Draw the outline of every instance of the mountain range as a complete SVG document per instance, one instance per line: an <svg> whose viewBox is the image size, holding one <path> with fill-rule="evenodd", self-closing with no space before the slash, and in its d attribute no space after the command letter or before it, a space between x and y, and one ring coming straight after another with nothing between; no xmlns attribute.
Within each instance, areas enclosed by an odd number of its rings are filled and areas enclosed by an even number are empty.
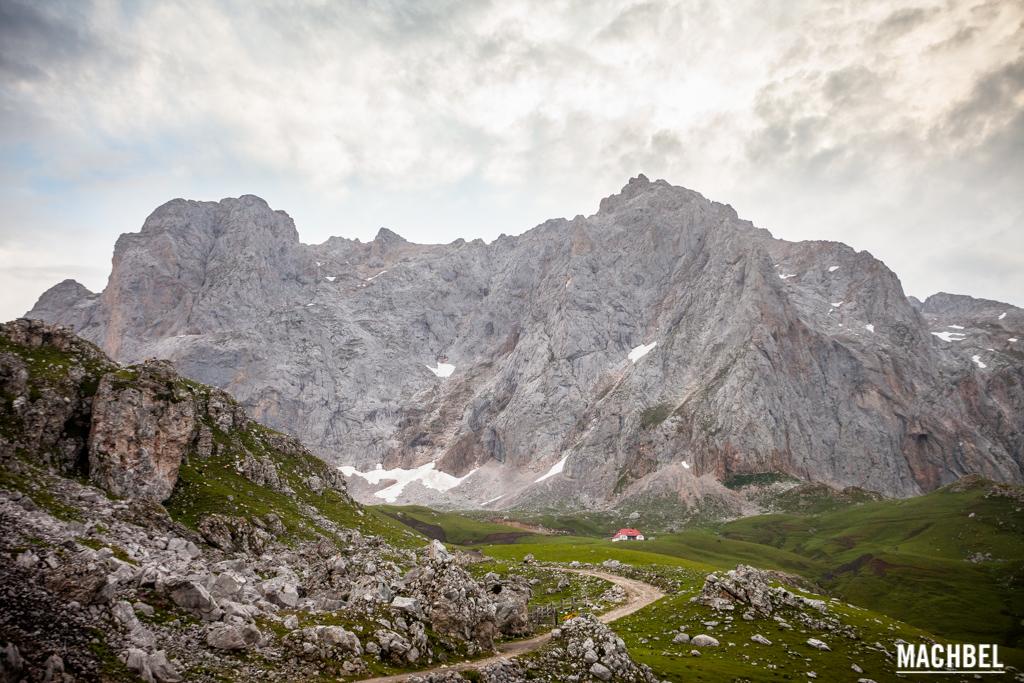
<svg viewBox="0 0 1024 683"><path fill-rule="evenodd" d="M253 418L299 438L313 453L343 469L353 496L365 501L414 502L461 508L609 508L648 505L741 512L756 504L729 483L737 478L761 477L772 486L801 480L901 496L919 495L972 473L1008 483L1024 481L1024 311L1008 304L940 292L922 302L905 295L897 275L872 255L837 242L780 240L700 193L639 175L588 216L550 220L520 235L436 245L413 244L383 227L370 243L334 237L319 245L302 244L292 218L251 194L210 203L175 199L154 210L140 230L117 239L109 282L100 294L68 279L45 292L26 317L66 325L122 363L165 358L184 376L231 391Z"/></svg>

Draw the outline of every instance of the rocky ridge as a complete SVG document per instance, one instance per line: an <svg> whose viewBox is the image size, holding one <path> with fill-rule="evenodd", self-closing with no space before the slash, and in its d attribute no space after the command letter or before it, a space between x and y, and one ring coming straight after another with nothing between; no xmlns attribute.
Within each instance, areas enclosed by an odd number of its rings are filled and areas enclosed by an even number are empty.
<svg viewBox="0 0 1024 683"><path fill-rule="evenodd" d="M298 437L320 457L346 468L352 493L361 499L497 508L656 506L696 510L707 503L726 516L759 509L757 502L721 484L736 475L769 474L902 496L929 491L971 472L1006 482L1024 482L1024 310L1005 304L939 294L923 303L906 297L896 275L871 255L834 242L786 242L738 217L733 209L687 189L638 176L591 215L549 221L516 237L438 245L415 245L384 229L368 244L335 237L320 245L302 245L290 217L251 195L209 203L175 200L155 210L140 231L118 239L109 286L97 295L68 280L44 294L29 316L69 325L121 361L166 358L184 375L232 391L252 416Z"/></svg>
<svg viewBox="0 0 1024 683"><path fill-rule="evenodd" d="M325 675L362 678L374 672L410 670L492 650L496 638L524 634L530 587L524 578L490 576L479 582L463 567L466 560L436 541L428 545L348 498L343 478L293 440L254 423L228 394L178 377L165 361L122 367L67 331L36 321L20 320L0 326L0 599L0 671L7 680L142 680L169 683L185 680L303 680Z"/></svg>

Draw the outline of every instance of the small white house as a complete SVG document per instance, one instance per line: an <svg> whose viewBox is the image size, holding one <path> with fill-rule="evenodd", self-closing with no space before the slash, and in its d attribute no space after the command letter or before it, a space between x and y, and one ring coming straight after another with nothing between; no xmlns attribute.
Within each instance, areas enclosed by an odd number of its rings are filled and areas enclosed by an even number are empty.
<svg viewBox="0 0 1024 683"><path fill-rule="evenodd" d="M625 528L620 530L610 539L614 542L623 541L641 541L646 540L644 536L639 530L630 528Z"/></svg>

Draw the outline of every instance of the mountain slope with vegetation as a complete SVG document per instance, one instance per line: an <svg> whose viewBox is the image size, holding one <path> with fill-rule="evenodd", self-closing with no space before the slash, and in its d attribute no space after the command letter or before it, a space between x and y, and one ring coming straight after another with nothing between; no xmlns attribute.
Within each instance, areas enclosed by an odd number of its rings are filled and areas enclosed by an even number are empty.
<svg viewBox="0 0 1024 683"><path fill-rule="evenodd" d="M499 641L530 635L529 605L566 593L583 597L600 610L600 589L575 578L563 584L541 568L475 576L465 568L472 558L457 556L385 514L352 501L339 474L292 439L252 421L231 397L219 390L181 378L163 361L122 367L68 331L36 321L20 320L0 325L0 603L0 672L6 680L141 680L158 682L244 680L349 680L421 669L432 664L487 655ZM641 682L649 678L624 652L616 662ZM586 628L600 635L605 627L595 622Z"/></svg>

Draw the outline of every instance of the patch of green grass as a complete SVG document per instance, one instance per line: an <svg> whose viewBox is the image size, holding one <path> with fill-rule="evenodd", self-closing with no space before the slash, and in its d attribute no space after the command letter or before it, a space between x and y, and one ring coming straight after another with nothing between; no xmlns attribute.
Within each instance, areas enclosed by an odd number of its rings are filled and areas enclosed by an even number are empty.
<svg viewBox="0 0 1024 683"><path fill-rule="evenodd" d="M132 565L138 565L137 561L131 558L123 548L115 544L110 544L95 538L81 538L77 541L83 545L91 548L95 550L106 548L110 550L115 558Z"/></svg>
<svg viewBox="0 0 1024 683"><path fill-rule="evenodd" d="M436 538L447 543L466 546L500 542L506 542L534 535L528 531L454 512L443 512L420 506L393 506L381 505L373 508L430 538Z"/></svg>
<svg viewBox="0 0 1024 683"><path fill-rule="evenodd" d="M104 633L99 629L91 629L92 638L89 644L89 649L98 661L102 680L107 681L139 681L138 677L126 667L112 647L108 644Z"/></svg>
<svg viewBox="0 0 1024 683"><path fill-rule="evenodd" d="M568 512L561 510L545 510L547 511L527 512L523 511L503 512L509 519L572 535L599 538L610 538L614 531L623 526L623 514L616 512L594 511ZM479 513L468 512L463 514L475 515ZM486 513L491 516L496 513Z"/></svg>
<svg viewBox="0 0 1024 683"><path fill-rule="evenodd" d="M908 500L872 502L835 512L813 515L771 515L740 519L722 526L721 534L726 538L760 545L802 557L813 563L808 569L793 565L791 569L811 578L850 601L878 610L948 637L980 642L996 642L1020 648L1024 643L1024 505L1013 497L993 494L987 487L968 491L941 491ZM985 559L976 563L968 559L980 552Z"/></svg>
<svg viewBox="0 0 1024 683"><path fill-rule="evenodd" d="M743 620L738 612L722 613L689 601L702 585L702 580L695 580L681 591L613 624L613 628L624 640L633 658L650 666L661 679L676 681L752 681L777 682L807 680L806 673L814 670L819 681L851 681L863 676L880 682L906 680L895 675L895 663L874 646L877 641L892 652L897 637L910 642L929 642L930 634L884 615L833 601L828 602L829 612L856 630L857 638L808 630L787 612L782 614L794 628L787 630L771 619ZM689 644L671 642L680 629L692 636L705 633L718 639L721 646L700 648L701 657L694 657L689 653L696 648ZM812 636L828 643L831 652L820 651L805 644ZM1005 664L1018 661L1023 652L1001 650ZM772 641L772 645L760 645L749 640L757 633ZM863 669L864 674L855 674L851 668L854 663ZM717 626L708 627L703 622L718 622ZM733 616L731 621L725 620L725 613Z"/></svg>
<svg viewBox="0 0 1024 683"><path fill-rule="evenodd" d="M56 383L66 379L70 368L76 365L81 365L92 378L93 382L88 384L95 393L95 382L99 376L117 366L104 355L96 346L82 339L76 339L70 351L62 351L51 345L45 344L38 347L29 347L18 344L0 334L0 352L7 352L19 356L28 365L30 391L43 385Z"/></svg>
<svg viewBox="0 0 1024 683"><path fill-rule="evenodd" d="M562 602L592 603L599 607L598 613L610 606L600 602L600 596L612 586L611 582L599 578L555 570L544 566L513 561L489 559L484 562L478 562L467 566L467 571L477 579L481 579L489 572L494 572L504 580L511 576L518 576L530 582L532 593L528 605L533 606Z"/></svg>
<svg viewBox="0 0 1024 683"><path fill-rule="evenodd" d="M763 508L776 512L784 512L804 514L816 514L834 511L861 504L878 501L884 499L879 494L855 487L849 487L839 491L821 483L806 482L780 491L768 489L759 494L755 493L752 497L760 503Z"/></svg>
<svg viewBox="0 0 1024 683"><path fill-rule="evenodd" d="M506 560L521 561L528 554L532 554L537 561L567 563L574 561L589 563L598 563L608 560L614 560L633 565L663 565L690 568L702 571L713 571L714 567L703 562L644 550L645 545L639 542L631 543L614 543L610 541L591 538L568 536L541 536L528 542L505 545L484 546L483 551L488 556Z"/></svg>
<svg viewBox="0 0 1024 683"><path fill-rule="evenodd" d="M364 533L382 536L393 544L405 547L423 545L424 537L409 530L380 512L365 508L329 487L320 492L313 491L308 483L313 475L325 481L330 474L326 463L310 455L280 450L269 444L278 436L267 428L254 423L247 429L226 433L211 422L207 426L211 429L216 446L214 455L204 458L192 455L182 463L177 484L165 506L173 518L194 529L205 516L216 514L253 518L276 514L287 529L290 537L310 539L320 535L333 536L331 525L345 529L357 529ZM250 456L270 459L290 493L254 483L243 474L243 461ZM309 509L315 510L316 515L309 515Z"/></svg>
<svg viewBox="0 0 1024 683"><path fill-rule="evenodd" d="M31 470L31 474L16 473L7 468L0 468L0 488L18 491L27 496L35 503L53 516L66 521L81 521L83 517L82 513L74 507L64 503L50 492L47 483L52 475L42 469L28 462L23 458L18 458L21 465Z"/></svg>

